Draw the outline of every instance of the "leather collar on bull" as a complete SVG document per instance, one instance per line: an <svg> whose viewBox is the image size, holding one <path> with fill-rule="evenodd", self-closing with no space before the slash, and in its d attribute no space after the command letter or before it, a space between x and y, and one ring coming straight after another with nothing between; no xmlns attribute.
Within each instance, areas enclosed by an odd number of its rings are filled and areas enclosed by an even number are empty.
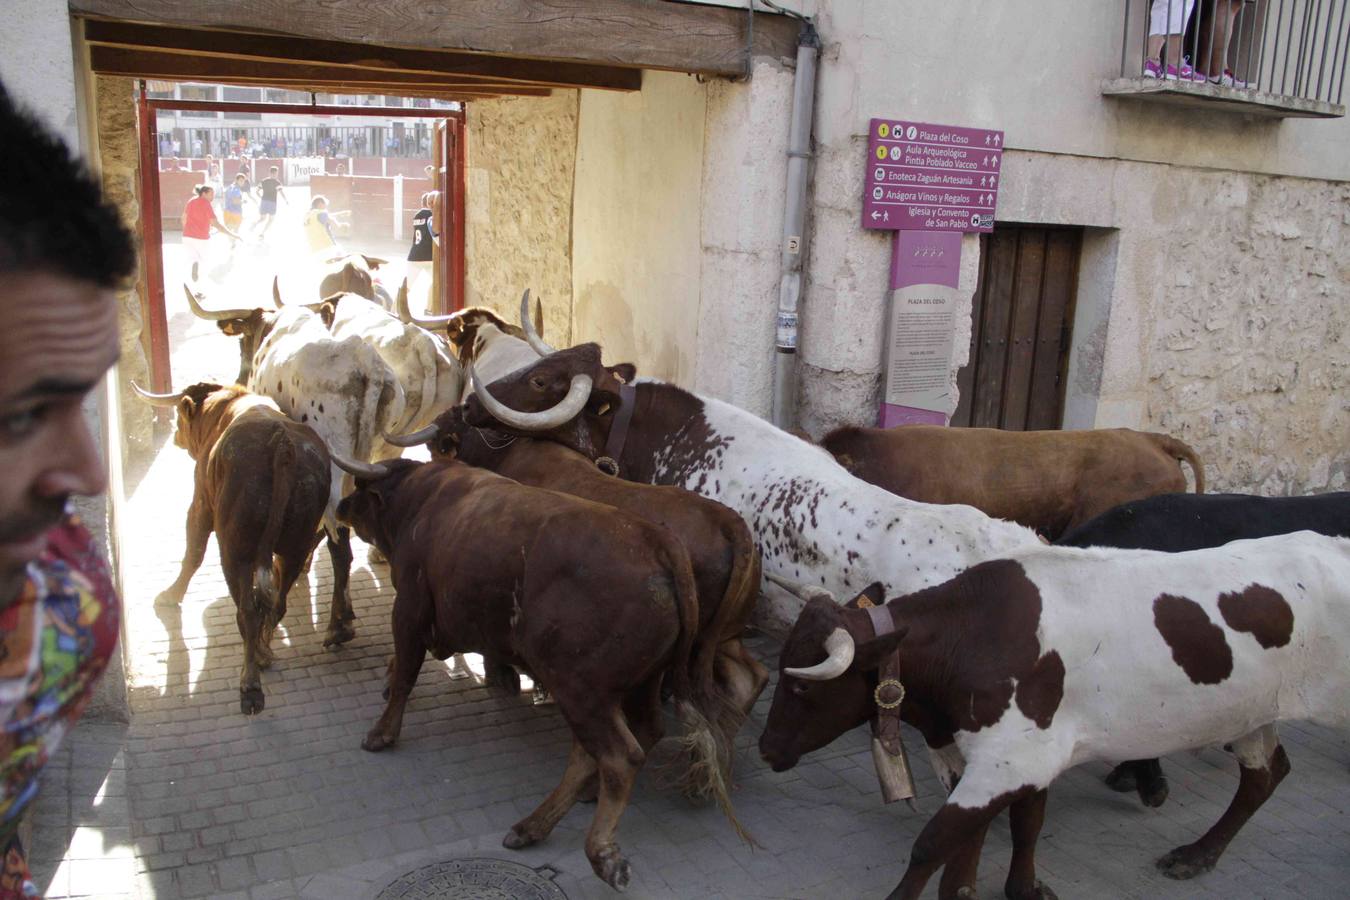
<svg viewBox="0 0 1350 900"><path fill-rule="evenodd" d="M901 733L901 708L906 692L898 677L900 666L898 648L882 664L879 670L879 681L873 695L878 709L871 722L873 757L885 804L904 799L914 809L913 799L916 793ZM864 592L851 604L866 611L875 637L880 637L895 630L894 620L884 604L884 598L878 597L879 603Z"/></svg>
<svg viewBox="0 0 1350 900"><path fill-rule="evenodd" d="M618 476L620 471L620 463L635 405L636 391L633 385L625 383L620 386L620 403L607 439L604 454L595 460L596 467L610 476Z"/></svg>

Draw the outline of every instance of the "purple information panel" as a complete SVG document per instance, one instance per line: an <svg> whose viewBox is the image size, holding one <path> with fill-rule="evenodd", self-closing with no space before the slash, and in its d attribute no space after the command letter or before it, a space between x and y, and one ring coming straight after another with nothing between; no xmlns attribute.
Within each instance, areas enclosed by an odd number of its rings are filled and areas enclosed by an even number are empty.
<svg viewBox="0 0 1350 900"><path fill-rule="evenodd" d="M1003 131L966 128L875 118L870 123L862 224L865 228L889 230L992 232L1000 178Z"/></svg>

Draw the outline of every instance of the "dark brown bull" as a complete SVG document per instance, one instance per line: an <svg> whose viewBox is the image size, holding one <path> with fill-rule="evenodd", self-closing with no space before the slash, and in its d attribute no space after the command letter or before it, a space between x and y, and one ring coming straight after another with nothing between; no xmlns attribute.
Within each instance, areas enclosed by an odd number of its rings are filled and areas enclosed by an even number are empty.
<svg viewBox="0 0 1350 900"><path fill-rule="evenodd" d="M157 605L179 605L190 581L202 562L211 531L216 532L223 573L235 605L244 651L240 685L241 709L246 715L262 711L265 702L260 670L272 664L271 637L285 612L286 597L323 533L319 529L330 490L330 462L326 447L313 430L284 416L270 399L235 386L199 383L176 394L156 395L137 390L153 404L176 407L178 415L175 442L196 460L193 498L188 511L186 551L177 580L156 599Z"/></svg>
<svg viewBox="0 0 1350 900"><path fill-rule="evenodd" d="M645 756L663 733L660 694L664 673L671 671L677 711L689 729L685 741L713 793L731 817L724 776L728 751L719 747L708 720L714 685L697 682L690 658L698 621L696 592L687 552L667 531L609 507L525 485L453 460L421 463L400 459L369 465L336 460L357 477L356 490L339 504L338 517L387 554L397 591L393 611L394 653L386 708L361 745L372 752L392 746L400 732L404 708L427 651L442 659L455 652L477 652L523 669L552 693L575 738L561 783L535 811L512 827L502 842L510 849L522 848L544 840L598 773L599 803L586 840L586 853L597 875L617 890L629 884L630 868L614 839L617 825Z"/></svg>
<svg viewBox="0 0 1350 900"><path fill-rule="evenodd" d="M1194 472L1197 493L1204 493L1203 463L1188 445L1167 435L1123 429L1018 432L993 429L912 425L888 429L847 426L831 432L820 443L852 474L907 499L925 503L970 505L989 515L1031 527L1052 541L1067 531L1124 502L1161 494L1185 492L1187 484L1178 462L1189 462Z"/></svg>
<svg viewBox="0 0 1350 900"><path fill-rule="evenodd" d="M466 426L458 407L443 413L428 429L397 439L387 436L395 445L412 446L425 440L434 458L453 458L500 474L524 484L551 489L614 507L670 530L684 545L691 559L699 600L699 622L694 661L697 682L716 682L728 707L717 723L728 747L768 680L767 670L746 649L739 638L754 612L760 581L759 557L749 530L741 518L725 506L679 488L631 483L602 473L585 457L555 442L513 437L499 432Z"/></svg>

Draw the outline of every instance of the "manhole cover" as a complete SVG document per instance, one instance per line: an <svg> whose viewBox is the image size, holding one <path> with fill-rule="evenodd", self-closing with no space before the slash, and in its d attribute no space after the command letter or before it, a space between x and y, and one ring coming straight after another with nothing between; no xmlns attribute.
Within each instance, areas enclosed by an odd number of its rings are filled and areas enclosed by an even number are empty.
<svg viewBox="0 0 1350 900"><path fill-rule="evenodd" d="M567 900L566 895L551 879L558 873L545 865L538 870L520 864L491 858L471 858L432 864L413 871L401 877L381 891L375 900L491 900Z"/></svg>

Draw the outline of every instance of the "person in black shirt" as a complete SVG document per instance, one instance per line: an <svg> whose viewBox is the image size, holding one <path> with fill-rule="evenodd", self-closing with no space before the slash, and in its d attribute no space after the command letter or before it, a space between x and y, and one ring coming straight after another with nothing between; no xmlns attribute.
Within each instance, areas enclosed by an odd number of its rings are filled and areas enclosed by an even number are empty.
<svg viewBox="0 0 1350 900"><path fill-rule="evenodd" d="M269 176L259 182L255 189L259 195L259 209L260 217L257 224L257 229L260 239L265 236L273 221L277 210L278 198L285 200L284 189L279 178L279 170L278 166L271 166Z"/></svg>
<svg viewBox="0 0 1350 900"><path fill-rule="evenodd" d="M410 288L420 292L422 283L431 276L434 256L434 247L439 245L438 235L432 230L433 208L439 196L439 192L434 191L422 194L420 202L422 207L413 216L413 242L407 257L409 271L413 273Z"/></svg>

